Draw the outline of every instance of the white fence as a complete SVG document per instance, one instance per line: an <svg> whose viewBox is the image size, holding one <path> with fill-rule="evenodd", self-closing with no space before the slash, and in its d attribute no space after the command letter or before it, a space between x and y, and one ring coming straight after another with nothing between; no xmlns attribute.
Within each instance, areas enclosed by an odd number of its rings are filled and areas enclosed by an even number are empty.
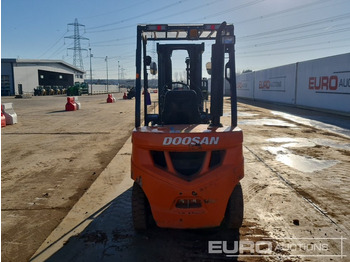
<svg viewBox="0 0 350 262"><path fill-rule="evenodd" d="M299 105L343 111L350 113L350 53L345 55L330 57L304 62L299 64L297 74L298 78L297 83L298 88L297 91L297 104Z"/></svg>
<svg viewBox="0 0 350 262"><path fill-rule="evenodd" d="M254 96L256 99L285 103L291 104L295 102L295 93L296 71L296 64L291 64L293 65L288 65L255 72L254 91Z"/></svg>
<svg viewBox="0 0 350 262"><path fill-rule="evenodd" d="M253 72L249 73L248 73L237 75L236 81L237 87L237 94L239 97L250 98L254 98L254 79L255 73Z"/></svg>
<svg viewBox="0 0 350 262"><path fill-rule="evenodd" d="M237 75L237 93L238 97L269 101L316 108L333 110L350 113L350 53L340 55L313 60L278 67L254 72Z"/></svg>

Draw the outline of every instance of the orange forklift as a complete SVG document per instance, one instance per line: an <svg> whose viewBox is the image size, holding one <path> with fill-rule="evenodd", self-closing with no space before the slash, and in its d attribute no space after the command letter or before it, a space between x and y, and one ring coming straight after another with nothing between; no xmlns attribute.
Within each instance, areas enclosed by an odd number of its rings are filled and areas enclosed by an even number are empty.
<svg viewBox="0 0 350 262"><path fill-rule="evenodd" d="M235 229L242 225L243 217L243 197L240 182L244 175L244 162L242 150L243 135L241 129L237 127L237 106L234 47L235 41L233 24L220 24L150 24L137 26L135 128L132 134L131 176L134 181L132 192L132 211L134 227L136 231L144 231L153 223L162 228L192 229L216 227L223 225ZM205 94L202 88L202 56L205 46L204 41L212 41L211 61L205 65L211 77L210 110L205 109ZM174 82L172 78L172 55L174 50L185 50L188 54L186 61L187 82ZM148 80L148 71L153 74L158 73L158 113L149 113L146 108L149 103ZM231 95L231 126L223 126L220 121L223 111L223 96L224 78L229 83ZM158 66L147 53L147 41L157 41ZM141 125L141 71L143 75L143 103L144 117ZM179 41L179 43L168 43L172 41Z"/></svg>

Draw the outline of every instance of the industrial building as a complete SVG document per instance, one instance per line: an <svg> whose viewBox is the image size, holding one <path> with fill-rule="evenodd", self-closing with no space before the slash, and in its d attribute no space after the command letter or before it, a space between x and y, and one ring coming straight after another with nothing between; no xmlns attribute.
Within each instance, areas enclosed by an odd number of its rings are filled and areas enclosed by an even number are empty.
<svg viewBox="0 0 350 262"><path fill-rule="evenodd" d="M1 96L7 96L27 94L34 94L34 88L41 86L47 87L48 86L54 87L55 86L67 88L77 82L84 82L84 77L85 71L82 70L62 60L51 60L19 59L1 59Z"/></svg>

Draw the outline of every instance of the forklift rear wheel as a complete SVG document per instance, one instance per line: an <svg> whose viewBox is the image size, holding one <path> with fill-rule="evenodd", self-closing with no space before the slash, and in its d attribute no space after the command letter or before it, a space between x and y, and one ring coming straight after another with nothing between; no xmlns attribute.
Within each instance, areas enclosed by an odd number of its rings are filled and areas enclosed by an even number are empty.
<svg viewBox="0 0 350 262"><path fill-rule="evenodd" d="M147 198L141 187L138 184L134 182L132 192L132 212L134 228L137 231L145 231L148 227L149 223L150 209L149 203Z"/></svg>
<svg viewBox="0 0 350 262"><path fill-rule="evenodd" d="M226 211L225 218L225 223L227 228L232 229L237 229L241 227L243 222L243 211L244 213L243 197L242 188L240 183L238 183L234 189L229 199Z"/></svg>

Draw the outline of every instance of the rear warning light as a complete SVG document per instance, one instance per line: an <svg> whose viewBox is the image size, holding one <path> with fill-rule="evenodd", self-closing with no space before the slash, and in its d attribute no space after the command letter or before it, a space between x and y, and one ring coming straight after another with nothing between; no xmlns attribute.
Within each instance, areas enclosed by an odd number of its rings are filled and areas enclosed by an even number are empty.
<svg viewBox="0 0 350 262"><path fill-rule="evenodd" d="M167 25L148 25L147 27L147 31L167 31Z"/></svg>
<svg viewBox="0 0 350 262"><path fill-rule="evenodd" d="M220 26L220 24L205 24L204 27L205 31L206 30L216 31Z"/></svg>
<svg viewBox="0 0 350 262"><path fill-rule="evenodd" d="M202 206L202 201L199 199L179 199L176 203L176 208L186 209L193 208L201 208Z"/></svg>

